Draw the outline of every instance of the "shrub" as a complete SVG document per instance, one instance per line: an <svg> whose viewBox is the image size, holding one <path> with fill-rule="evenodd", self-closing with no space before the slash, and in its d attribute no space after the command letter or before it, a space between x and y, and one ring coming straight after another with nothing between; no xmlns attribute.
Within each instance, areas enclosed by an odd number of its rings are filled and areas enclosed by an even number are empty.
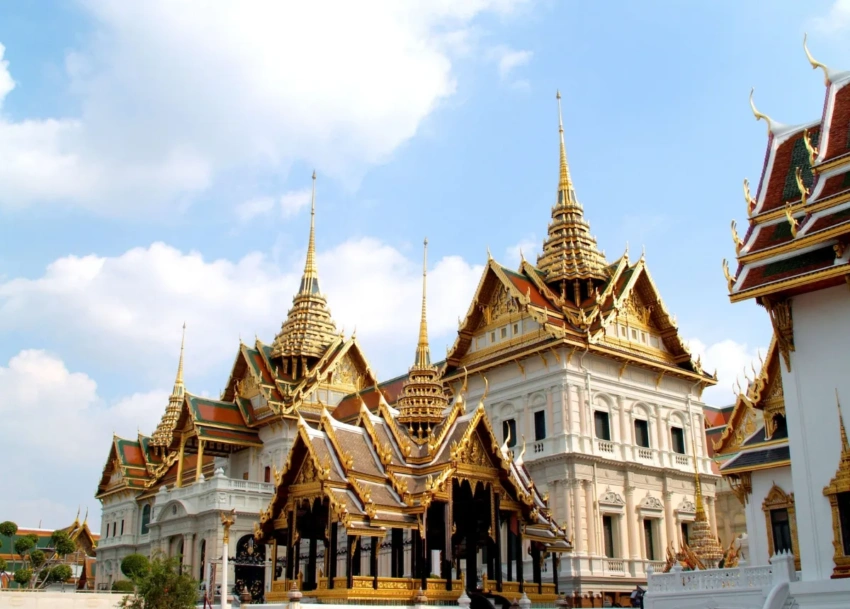
<svg viewBox="0 0 850 609"><path fill-rule="evenodd" d="M114 582L112 586L112 591L121 592L126 592L130 593L134 592L135 588L132 582L128 580L120 580Z"/></svg>
<svg viewBox="0 0 850 609"><path fill-rule="evenodd" d="M14 575L14 581L23 587L28 586L32 578L33 573L31 569L25 568L16 571Z"/></svg>
<svg viewBox="0 0 850 609"><path fill-rule="evenodd" d="M75 551L76 547L75 543L71 540L67 532L58 530L51 535L51 542L54 549L58 555L63 557Z"/></svg>
<svg viewBox="0 0 850 609"><path fill-rule="evenodd" d="M150 568L150 561L146 556L137 553L126 556L121 563L121 571L127 578L134 581L149 572Z"/></svg>
<svg viewBox="0 0 850 609"><path fill-rule="evenodd" d="M71 578L73 574L69 565L63 564L53 566L49 573L49 580L55 582L64 582Z"/></svg>
<svg viewBox="0 0 850 609"><path fill-rule="evenodd" d="M127 597L125 606L131 609L193 609L196 603L197 595L197 582L182 569L178 557L170 557L156 556L150 563L150 569L142 576L135 580L136 592L132 597Z"/></svg>

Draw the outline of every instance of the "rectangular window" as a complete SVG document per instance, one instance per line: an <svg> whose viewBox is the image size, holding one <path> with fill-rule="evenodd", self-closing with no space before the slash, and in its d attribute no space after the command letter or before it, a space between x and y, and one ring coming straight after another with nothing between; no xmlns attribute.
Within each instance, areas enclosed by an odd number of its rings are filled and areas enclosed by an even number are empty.
<svg viewBox="0 0 850 609"><path fill-rule="evenodd" d="M684 430L679 427L672 427L671 430L672 448L673 452L680 454L686 454Z"/></svg>
<svg viewBox="0 0 850 609"><path fill-rule="evenodd" d="M595 411L594 414L595 429L596 437L599 439L609 441L611 440L610 430L608 413L600 411Z"/></svg>
<svg viewBox="0 0 850 609"><path fill-rule="evenodd" d="M646 332L641 332L641 342L645 344L648 342L647 336Z"/></svg>
<svg viewBox="0 0 850 609"><path fill-rule="evenodd" d="M494 344L496 341L496 335L495 331L491 332L490 333L490 340L491 344Z"/></svg>
<svg viewBox="0 0 850 609"><path fill-rule="evenodd" d="M681 532L682 542L685 544L689 544L689 535L690 523L686 522L681 522Z"/></svg>
<svg viewBox="0 0 850 609"><path fill-rule="evenodd" d="M517 440L516 423L515 419L508 419L503 422L502 428L503 432L503 442L508 439L508 447L513 448L516 444Z"/></svg>
<svg viewBox="0 0 850 609"><path fill-rule="evenodd" d="M249 472L243 472L242 480L249 480Z"/></svg>
<svg viewBox="0 0 850 609"><path fill-rule="evenodd" d="M513 326L513 333L515 336L520 334L519 325L518 323L514 323Z"/></svg>
<svg viewBox="0 0 850 609"><path fill-rule="evenodd" d="M605 556L609 558L615 558L614 533L613 518L605 514L602 519L603 523L603 528L604 546Z"/></svg>
<svg viewBox="0 0 850 609"><path fill-rule="evenodd" d="M788 552L793 552L791 540L791 535L788 510L783 508L770 511L770 517L774 546L774 553L781 551Z"/></svg>
<svg viewBox="0 0 850 609"><path fill-rule="evenodd" d="M639 419L634 421L635 443L638 446L646 448L650 448L650 439L648 421Z"/></svg>
<svg viewBox="0 0 850 609"><path fill-rule="evenodd" d="M267 465L264 470L264 482L266 483L270 483L271 481L271 468Z"/></svg>
<svg viewBox="0 0 850 609"><path fill-rule="evenodd" d="M638 338L638 333L636 329L632 329L631 332L632 341L633 340L637 340Z"/></svg>
<svg viewBox="0 0 850 609"><path fill-rule="evenodd" d="M653 521L650 519L644 519L643 523L646 559L649 560L656 560L655 549L655 545L653 533Z"/></svg>
<svg viewBox="0 0 850 609"><path fill-rule="evenodd" d="M507 332L508 334L507 327L503 327L501 328L500 329L500 336L502 339L507 338Z"/></svg>
<svg viewBox="0 0 850 609"><path fill-rule="evenodd" d="M113 522L112 527L112 537L115 537L117 534L117 522Z"/></svg>
<svg viewBox="0 0 850 609"><path fill-rule="evenodd" d="M543 440L546 436L545 411L541 410L534 413L535 441Z"/></svg>
<svg viewBox="0 0 850 609"><path fill-rule="evenodd" d="M837 495L837 499L839 515L839 523L840 527L844 552L844 556L850 556L850 492L842 492Z"/></svg>
<svg viewBox="0 0 850 609"><path fill-rule="evenodd" d="M623 326L619 326L620 334L621 335L619 336L626 337L627 333L626 328Z"/></svg>
<svg viewBox="0 0 850 609"><path fill-rule="evenodd" d="M123 535L124 533L124 520L121 521L120 534Z"/></svg>

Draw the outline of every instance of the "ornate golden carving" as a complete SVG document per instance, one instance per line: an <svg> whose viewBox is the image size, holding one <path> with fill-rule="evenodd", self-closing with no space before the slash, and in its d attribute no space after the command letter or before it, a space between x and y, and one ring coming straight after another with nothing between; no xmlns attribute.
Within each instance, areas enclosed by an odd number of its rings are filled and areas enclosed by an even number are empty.
<svg viewBox="0 0 850 609"><path fill-rule="evenodd" d="M730 293L733 290L737 277L732 276L730 272L728 263L726 259L723 258L722 265L724 276L727 282L727 288Z"/></svg>
<svg viewBox="0 0 850 609"><path fill-rule="evenodd" d="M812 144L808 128L803 131L803 138L804 144L807 150L809 163L810 167L814 168L815 162L816 157L819 152L818 148L814 147Z"/></svg>
<svg viewBox="0 0 850 609"><path fill-rule="evenodd" d="M829 72L828 68L822 63L815 60L812 56L807 46L807 35L808 34L804 33L803 45L806 56L811 65L813 69L822 69L824 76L824 81L826 86L830 86L830 81Z"/></svg>
<svg viewBox="0 0 850 609"><path fill-rule="evenodd" d="M773 556L775 552L775 541L773 537L773 529L771 517L771 510L786 509L788 516L792 539L792 550L795 560L795 567L798 571L800 567L799 546L797 528L794 495L793 493L787 494L777 485L774 483L763 502L762 507L765 517L766 524L769 556Z"/></svg>
<svg viewBox="0 0 850 609"><path fill-rule="evenodd" d="M799 226L799 223L792 215L790 203L786 203L784 210L785 217L789 225L792 238L796 238Z"/></svg>
<svg viewBox="0 0 850 609"><path fill-rule="evenodd" d="M622 307L626 314L630 317L636 320L643 325L649 327L650 323L651 314L653 310L653 305L645 306L640 300L634 288L629 294Z"/></svg>
<svg viewBox="0 0 850 609"><path fill-rule="evenodd" d="M747 212L748 216L751 216L756 206L756 201L751 195L749 183L747 179L743 179L743 187L744 195L747 207Z"/></svg>
<svg viewBox="0 0 850 609"><path fill-rule="evenodd" d="M790 352L794 352L793 322L791 304L789 299L774 301L764 297L763 303L769 314L779 349L785 363L787 371L791 372Z"/></svg>
<svg viewBox="0 0 850 609"><path fill-rule="evenodd" d="M737 225L735 220L732 220L731 225L731 233L733 241L735 248L736 254L740 254L743 244L743 242L740 237L737 231Z"/></svg>
<svg viewBox="0 0 850 609"><path fill-rule="evenodd" d="M838 469L835 476L823 490L823 494L828 498L831 507L833 531L834 561L835 565L832 578L845 578L850 577L850 554L845 552L841 527L841 515L838 504L838 494L850 492L850 445L848 441L837 390L836 388L836 400L838 411L840 443L841 450Z"/></svg>

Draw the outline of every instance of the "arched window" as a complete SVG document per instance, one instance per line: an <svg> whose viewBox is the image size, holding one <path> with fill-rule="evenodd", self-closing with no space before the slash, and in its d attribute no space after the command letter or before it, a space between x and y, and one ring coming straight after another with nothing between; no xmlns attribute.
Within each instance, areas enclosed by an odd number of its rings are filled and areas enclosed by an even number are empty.
<svg viewBox="0 0 850 609"><path fill-rule="evenodd" d="M141 535L145 535L149 533L149 528L151 512L150 504L146 504L142 509L141 526Z"/></svg>

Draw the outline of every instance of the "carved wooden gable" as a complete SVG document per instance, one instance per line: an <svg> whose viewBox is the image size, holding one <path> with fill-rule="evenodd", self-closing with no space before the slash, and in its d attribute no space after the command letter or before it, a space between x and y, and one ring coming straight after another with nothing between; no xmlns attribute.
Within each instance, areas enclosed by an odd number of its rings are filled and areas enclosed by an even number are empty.
<svg viewBox="0 0 850 609"><path fill-rule="evenodd" d="M364 372L349 353L346 353L334 367L328 380L332 385L349 388L354 391L363 389L364 385Z"/></svg>
<svg viewBox="0 0 850 609"><path fill-rule="evenodd" d="M652 318L652 314L654 309L654 305L647 305L635 286L622 303L619 313L620 319L649 329L658 330L657 326Z"/></svg>
<svg viewBox="0 0 850 609"><path fill-rule="evenodd" d="M511 294L504 284L500 283L487 303L478 305L482 313L481 320L478 327L483 328L513 318L522 311L521 303Z"/></svg>

